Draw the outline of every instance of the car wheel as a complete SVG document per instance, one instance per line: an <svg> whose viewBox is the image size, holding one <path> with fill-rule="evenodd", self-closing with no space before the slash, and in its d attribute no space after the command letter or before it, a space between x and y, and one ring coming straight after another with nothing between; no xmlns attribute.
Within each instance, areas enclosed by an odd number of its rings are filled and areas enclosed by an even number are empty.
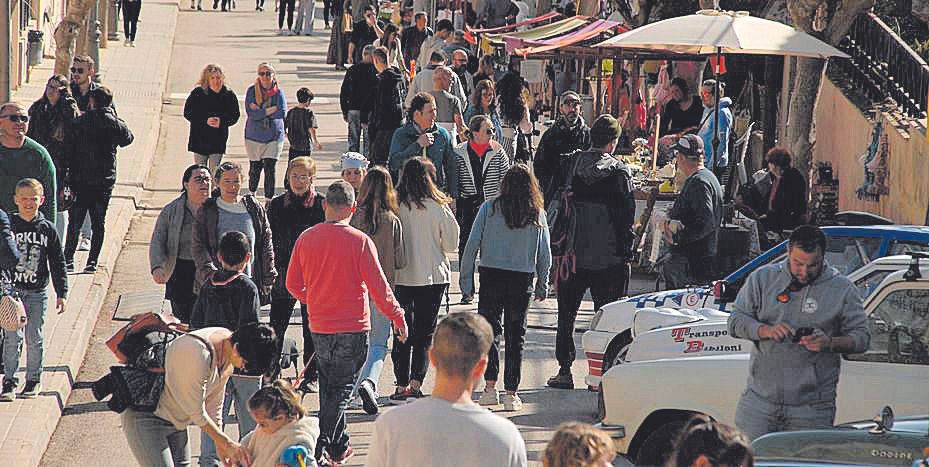
<svg viewBox="0 0 929 467"><path fill-rule="evenodd" d="M683 420L675 420L662 425L648 436L639 448L636 454L636 465L643 465L655 466L664 465L673 452L675 442L684 424Z"/></svg>
<svg viewBox="0 0 929 467"><path fill-rule="evenodd" d="M630 331L625 331L618 336L609 346L604 356L602 375L605 375L607 371L614 366L623 363L625 356L632 341ZM596 419L602 421L605 417L605 404L601 382L598 393L598 397Z"/></svg>

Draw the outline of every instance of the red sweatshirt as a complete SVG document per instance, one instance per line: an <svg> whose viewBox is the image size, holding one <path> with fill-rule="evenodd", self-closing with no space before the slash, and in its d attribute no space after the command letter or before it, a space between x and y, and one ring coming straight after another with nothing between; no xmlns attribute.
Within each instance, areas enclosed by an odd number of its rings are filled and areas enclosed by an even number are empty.
<svg viewBox="0 0 929 467"><path fill-rule="evenodd" d="M307 306L311 331L319 334L352 333L370 330L368 295L369 290L378 309L398 327L402 325L404 312L395 298L380 266L375 245L366 234L346 224L332 223L321 223L303 232L296 241L287 272L286 287L291 294Z"/></svg>

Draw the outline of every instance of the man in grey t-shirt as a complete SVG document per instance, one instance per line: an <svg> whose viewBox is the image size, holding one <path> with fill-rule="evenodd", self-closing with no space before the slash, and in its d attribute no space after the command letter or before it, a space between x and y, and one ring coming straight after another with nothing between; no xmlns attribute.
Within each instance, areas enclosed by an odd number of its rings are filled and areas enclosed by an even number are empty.
<svg viewBox="0 0 929 467"><path fill-rule="evenodd" d="M463 104L458 97L448 91L452 83L452 70L446 66L438 66L433 73L433 90L429 92L435 98L436 114L436 123L447 130L452 135L463 134L465 123L462 116L463 112Z"/></svg>
<svg viewBox="0 0 929 467"><path fill-rule="evenodd" d="M429 355L430 360L436 368L435 388L431 396L384 413L376 421L367 463L369 467L424 465L436 467L473 467L482 466L523 467L528 465L525 444L514 424L507 419L496 415L474 403L471 398L477 382L483 378L493 337L491 327L484 318L474 313L459 312L451 314L437 325ZM456 428L454 435L437 427L452 426Z"/></svg>

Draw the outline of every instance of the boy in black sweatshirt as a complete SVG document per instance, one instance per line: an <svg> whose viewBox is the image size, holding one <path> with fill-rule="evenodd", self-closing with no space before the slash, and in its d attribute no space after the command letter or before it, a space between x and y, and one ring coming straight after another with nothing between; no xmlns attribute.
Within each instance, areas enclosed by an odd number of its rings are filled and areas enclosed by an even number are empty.
<svg viewBox="0 0 929 467"><path fill-rule="evenodd" d="M11 370L4 378L0 401L11 402L15 399L15 389L19 384L14 372L18 366L24 336L27 348L26 383L21 394L22 398L34 398L40 393L43 351L43 329L48 296L47 289L50 277L57 296L56 308L59 314L64 312L68 290L66 269L61 243L53 223L46 219L38 209L45 201L43 185L35 178L25 178L16 184L14 201L19 210L11 219L12 232L22 255L19 262L12 270L13 286L20 295L27 314L27 323L24 329L16 331L4 331L4 368Z"/></svg>
<svg viewBox="0 0 929 467"><path fill-rule="evenodd" d="M244 324L257 322L260 303L258 288L248 275L244 273L246 267L251 261L251 245L245 234L237 231L231 231L223 235L218 246L217 257L222 266L201 289L191 313L190 324L192 329L220 326L234 331ZM229 412L229 406L233 401L238 419L239 439L255 429L256 424L247 407L247 401L261 387L261 372L251 371L247 362L244 370L236 369L227 382L222 413L224 418ZM204 431L201 435L201 465L219 465L214 441Z"/></svg>

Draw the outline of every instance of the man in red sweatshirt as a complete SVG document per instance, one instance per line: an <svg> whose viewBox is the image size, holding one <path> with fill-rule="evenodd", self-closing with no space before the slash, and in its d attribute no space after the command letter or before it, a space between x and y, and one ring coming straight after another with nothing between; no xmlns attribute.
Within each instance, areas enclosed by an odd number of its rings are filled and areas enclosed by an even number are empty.
<svg viewBox="0 0 929 467"><path fill-rule="evenodd" d="M347 182L340 180L329 185L324 203L326 221L303 232L296 241L287 272L286 287L292 295L306 305L319 368L320 430L315 456L321 465L344 463L353 453L346 428L345 412L353 386L367 358L367 333L370 329L369 291L378 309L391 320L400 340L405 342L407 333L403 310L395 298L380 266L373 241L366 234L348 225L355 208L354 190Z"/></svg>

